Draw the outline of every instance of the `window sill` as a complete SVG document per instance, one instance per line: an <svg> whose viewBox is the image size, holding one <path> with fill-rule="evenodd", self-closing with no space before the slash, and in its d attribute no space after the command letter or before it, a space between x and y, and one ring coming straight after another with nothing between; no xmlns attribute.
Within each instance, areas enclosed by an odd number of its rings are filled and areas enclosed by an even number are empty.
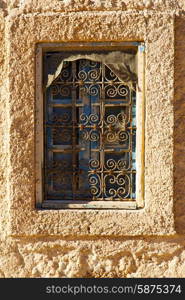
<svg viewBox="0 0 185 300"><path fill-rule="evenodd" d="M102 209L135 209L137 208L136 201L126 201L122 202L118 201L89 201L91 202L85 201L73 201L75 202L69 201L59 201L55 201L52 200L48 201L44 201L41 206L41 208L56 209Z"/></svg>

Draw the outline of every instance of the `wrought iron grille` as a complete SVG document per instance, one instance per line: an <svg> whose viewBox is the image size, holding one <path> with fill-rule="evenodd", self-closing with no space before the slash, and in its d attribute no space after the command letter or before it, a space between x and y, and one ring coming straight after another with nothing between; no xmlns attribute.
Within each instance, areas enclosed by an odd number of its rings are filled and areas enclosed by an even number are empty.
<svg viewBox="0 0 185 300"><path fill-rule="evenodd" d="M77 201L80 200L89 201L93 200L102 201L135 201L136 176L136 93L127 86L123 84L113 72L103 64L88 60L81 59L71 62L66 62L60 74L47 90L45 97L45 118L44 122L45 132L44 186L45 200Z"/></svg>

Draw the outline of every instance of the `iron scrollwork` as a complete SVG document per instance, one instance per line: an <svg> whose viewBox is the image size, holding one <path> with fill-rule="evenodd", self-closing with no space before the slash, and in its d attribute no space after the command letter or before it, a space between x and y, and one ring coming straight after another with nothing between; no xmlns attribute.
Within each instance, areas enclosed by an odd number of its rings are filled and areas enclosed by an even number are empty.
<svg viewBox="0 0 185 300"><path fill-rule="evenodd" d="M50 88L51 94L50 107L53 107L54 111L50 110L46 107L51 122L45 125L52 128L52 132L51 139L47 139L48 154L51 160L45 167L45 172L49 174L56 174L49 181L51 191L53 185L53 197L59 199L68 197L68 200L79 200L83 197L84 200L123 201L131 201L135 200L135 176L136 172L134 162L135 156L135 136L136 128L134 124L135 92L131 90L121 82L115 74L107 67L101 63L83 59L72 62L66 62L60 74L52 84ZM65 159L59 154L57 161L53 155L55 151L58 153L64 153Z"/></svg>

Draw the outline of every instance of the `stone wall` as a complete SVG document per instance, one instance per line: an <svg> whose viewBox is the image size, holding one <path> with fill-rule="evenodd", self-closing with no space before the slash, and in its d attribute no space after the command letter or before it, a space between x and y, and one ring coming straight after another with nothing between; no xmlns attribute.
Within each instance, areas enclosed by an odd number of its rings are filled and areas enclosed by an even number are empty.
<svg viewBox="0 0 185 300"><path fill-rule="evenodd" d="M185 194L184 190L185 166L184 156L185 150L185 121L184 103L185 89L184 79L185 67L185 43L184 39L185 17L185 1L165 0L142 1L128 0L122 1L80 0L53 1L43 0L9 0L0 2L0 152L0 232L1 236L0 249L0 277L185 277ZM39 42L95 41L110 41L134 41L143 40L146 44L146 59L145 72L146 80L145 165L145 194L146 208L140 212L121 211L103 212L35 211L34 176L34 155L35 51L35 45Z"/></svg>

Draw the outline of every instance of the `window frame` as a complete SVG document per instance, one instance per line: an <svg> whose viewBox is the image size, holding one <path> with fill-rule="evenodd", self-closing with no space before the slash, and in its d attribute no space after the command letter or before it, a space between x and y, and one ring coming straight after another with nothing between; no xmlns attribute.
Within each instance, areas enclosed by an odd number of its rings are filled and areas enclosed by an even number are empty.
<svg viewBox="0 0 185 300"><path fill-rule="evenodd" d="M65 209L63 208L72 209L131 209L144 208L144 121L145 117L144 94L144 57L145 51L144 43L140 42L110 42L88 43L40 43L36 45L36 85L35 89L36 93L35 117L36 121L35 132L35 152L36 174L35 192L36 202L36 208L41 209ZM137 50L137 63L138 83L136 93L136 129L137 127L136 136L136 167L137 171L136 176L136 200L132 201L89 201L91 202L83 201L60 201L55 200L49 201L44 199L43 186L44 178L43 173L44 149L44 132L43 128L44 110L44 101L43 78L43 54L48 51L63 51L67 50L72 51L80 51L82 48L93 51L103 50L106 49L121 51L133 49Z"/></svg>

